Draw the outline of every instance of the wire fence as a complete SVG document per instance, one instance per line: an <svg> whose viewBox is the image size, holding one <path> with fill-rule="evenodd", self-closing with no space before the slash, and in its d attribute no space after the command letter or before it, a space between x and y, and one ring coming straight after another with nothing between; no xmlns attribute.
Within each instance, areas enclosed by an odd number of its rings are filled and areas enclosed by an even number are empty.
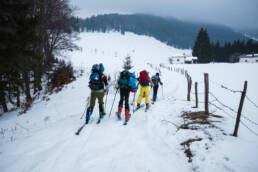
<svg viewBox="0 0 258 172"><path fill-rule="evenodd" d="M210 83L216 84L214 85L220 86L220 87L233 93L242 93L242 91L236 90L231 89L226 86L224 86L224 85L210 79L208 80L212 82Z"/></svg>
<svg viewBox="0 0 258 172"><path fill-rule="evenodd" d="M208 94L209 95L212 97L212 100L210 100L209 99L208 104L219 110L223 112L231 118L235 120L238 113L238 110L236 110L230 106L222 102L213 92L209 91ZM258 136L258 133L252 129L251 128L249 125L252 124L254 128L255 127L258 126L258 122L254 121L256 120L251 119L242 113L240 123L252 133L257 136ZM188 72L188 71L182 68L174 67L169 67L163 64L160 64L160 67L167 69L171 71L177 72L183 75L187 78L188 84L190 83L191 84L190 87L192 86L192 81L191 77ZM222 84L216 81L209 79L210 83L215 85L229 92L238 94L238 93L242 94L244 92L240 90L236 90ZM250 96L245 95L246 100L250 103L253 107L258 108L258 106L256 102L249 97ZM196 95L196 93L191 90L191 88L189 89L188 87L189 94L194 95ZM197 94L200 95L205 95L205 92L198 92ZM202 82L198 82L199 85L204 84L205 86L205 82L203 80ZM188 100L194 102L190 97ZM246 122L250 122L248 126L246 123ZM245 120L245 122L244 122L243 120ZM188 81L190 80L191 82Z"/></svg>

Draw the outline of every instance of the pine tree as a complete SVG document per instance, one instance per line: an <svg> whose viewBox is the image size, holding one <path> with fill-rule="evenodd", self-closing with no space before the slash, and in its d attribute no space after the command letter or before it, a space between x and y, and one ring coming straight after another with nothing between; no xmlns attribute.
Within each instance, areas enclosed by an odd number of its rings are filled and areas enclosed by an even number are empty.
<svg viewBox="0 0 258 172"><path fill-rule="evenodd" d="M132 65L132 61L130 56L128 56L130 55L126 56L124 63L123 69L124 68L126 70L130 70L133 66Z"/></svg>
<svg viewBox="0 0 258 172"><path fill-rule="evenodd" d="M197 37L193 48L192 55L198 57L198 61L201 63L209 63L211 60L211 55L212 53L210 41L207 30L202 28L201 29L199 32Z"/></svg>

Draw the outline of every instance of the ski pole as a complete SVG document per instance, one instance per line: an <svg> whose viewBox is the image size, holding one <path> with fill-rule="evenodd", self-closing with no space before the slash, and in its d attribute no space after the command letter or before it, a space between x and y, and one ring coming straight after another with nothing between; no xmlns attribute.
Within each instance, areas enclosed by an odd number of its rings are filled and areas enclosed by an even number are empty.
<svg viewBox="0 0 258 172"><path fill-rule="evenodd" d="M164 99L163 92L163 84L162 87L162 96Z"/></svg>
<svg viewBox="0 0 258 172"><path fill-rule="evenodd" d="M80 119L82 119L84 115L89 104L89 97L88 95L86 102L87 100L87 103L85 107L85 109Z"/></svg>
<svg viewBox="0 0 258 172"><path fill-rule="evenodd" d="M107 91L105 103L105 108L104 108L106 112L106 107L107 101L108 91Z"/></svg>
<svg viewBox="0 0 258 172"><path fill-rule="evenodd" d="M115 95L112 106L110 112L109 117L110 117L112 110L115 100L118 90L117 88Z"/></svg>
<svg viewBox="0 0 258 172"><path fill-rule="evenodd" d="M133 104L133 111L134 111L135 104L135 100L136 92L134 93ZM135 112L133 112L133 113L134 113Z"/></svg>

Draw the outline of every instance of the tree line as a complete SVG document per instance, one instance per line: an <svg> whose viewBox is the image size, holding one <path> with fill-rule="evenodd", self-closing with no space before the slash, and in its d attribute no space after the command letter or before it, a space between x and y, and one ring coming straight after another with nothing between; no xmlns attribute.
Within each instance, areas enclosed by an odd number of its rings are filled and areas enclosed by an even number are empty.
<svg viewBox="0 0 258 172"><path fill-rule="evenodd" d="M31 103L36 95L43 89L52 88L60 84L59 78L68 78L73 76L73 70L71 64L67 64L63 61L57 60L56 56L61 54L65 51L72 51L80 48L73 42L78 39L76 30L78 30L73 15L74 8L69 4L69 0L0 0L0 35L1 39L0 44L0 106L4 112L8 112L8 104L12 104L18 107L21 107L23 96L25 99L24 101L26 105ZM46 84L42 82L46 80Z"/></svg>
<svg viewBox="0 0 258 172"><path fill-rule="evenodd" d="M99 15L84 19L78 19L78 25L81 32L88 31L95 31L102 32L117 31L123 34L126 32L132 32L139 35L144 35L151 36L169 45L173 46L177 48L192 48L194 44L195 38L199 31L202 26L209 29L211 40L215 42L218 41L222 44L227 41L232 42L237 39L246 39L242 34L235 32L231 29L227 27L216 25L200 23L193 23L185 21L181 21L174 18L168 18L149 15L141 14L122 15L120 14L105 14L103 15Z"/></svg>
<svg viewBox="0 0 258 172"><path fill-rule="evenodd" d="M201 28L197 36L195 43L193 47L192 55L198 57L198 61L201 63L208 63L212 61L215 62L236 62L238 56L242 54L247 54L258 53L258 42L251 39L247 41L241 40L236 40L233 42L227 42L226 41L224 45L221 45L219 41L215 42L215 43L210 41L209 35L207 29Z"/></svg>

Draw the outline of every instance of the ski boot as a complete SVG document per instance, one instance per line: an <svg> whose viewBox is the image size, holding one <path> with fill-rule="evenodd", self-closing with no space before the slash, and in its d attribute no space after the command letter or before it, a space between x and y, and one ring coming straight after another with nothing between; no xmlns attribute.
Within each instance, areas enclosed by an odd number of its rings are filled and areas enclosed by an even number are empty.
<svg viewBox="0 0 258 172"><path fill-rule="evenodd" d="M121 118L122 106L119 106L118 108L118 112L116 113L118 120L121 120Z"/></svg>
<svg viewBox="0 0 258 172"><path fill-rule="evenodd" d="M104 117L105 115L105 113L100 113L99 120L98 118L97 124L99 124Z"/></svg>
<svg viewBox="0 0 258 172"><path fill-rule="evenodd" d="M125 111L125 120L124 125L127 125L127 123L129 120L131 115L129 114L129 110L127 108Z"/></svg>
<svg viewBox="0 0 258 172"><path fill-rule="evenodd" d="M149 104L146 104L146 106L145 113L149 108Z"/></svg>
<svg viewBox="0 0 258 172"><path fill-rule="evenodd" d="M86 119L86 123L87 125L89 121L92 113L92 108L90 106L87 110Z"/></svg>

